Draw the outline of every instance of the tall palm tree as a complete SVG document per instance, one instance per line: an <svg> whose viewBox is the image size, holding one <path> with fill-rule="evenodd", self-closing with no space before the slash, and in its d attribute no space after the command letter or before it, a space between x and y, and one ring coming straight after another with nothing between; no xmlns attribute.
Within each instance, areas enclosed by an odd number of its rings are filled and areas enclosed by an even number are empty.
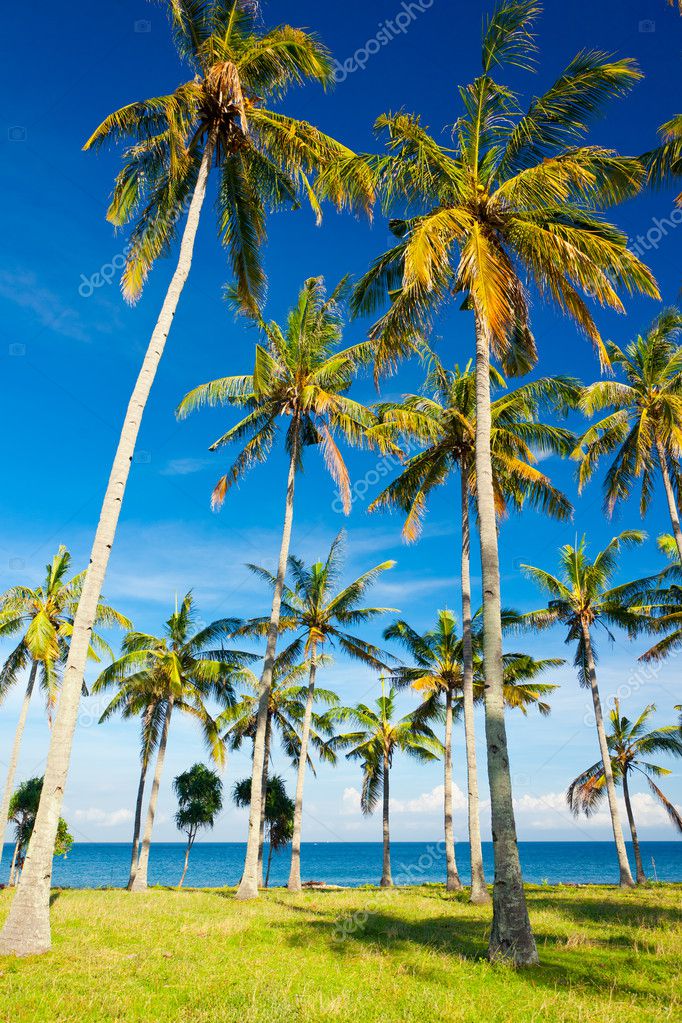
<svg viewBox="0 0 682 1023"><path fill-rule="evenodd" d="M637 480L641 480L640 513L645 514L653 495L655 473L661 471L673 532L679 555L682 560L682 535L678 506L681 478L679 460L682 442L682 312L672 308L661 312L644 335L640 335L623 350L613 343L606 345L610 363L623 371L625 380L598 381L585 389L581 402L582 410L589 416L609 408L609 414L585 432L573 456L580 460L579 479L581 489L586 484L605 455L614 455L604 481L605 509L611 515L617 503L630 497Z"/></svg>
<svg viewBox="0 0 682 1023"><path fill-rule="evenodd" d="M351 152L307 123L267 108L265 103L279 100L293 87L311 80L327 85L334 77L329 53L314 36L289 26L263 29L256 0L168 0L167 7L177 54L192 76L171 94L128 104L106 118L84 146L95 149L107 142L124 142L124 167L116 179L108 217L117 227L133 223L123 280L124 295L136 299L156 258L167 253L176 239L184 209L187 213L179 248L178 260L127 408L96 531L66 669L59 717L52 739L39 811L17 901L0 934L0 947L5 953L36 954L50 949L49 902L52 851L67 775L89 640L115 534L142 417L190 267L210 170L214 162L220 170L217 205L219 234L228 252L239 306L251 310L262 300L266 282L258 254L265 240L266 211L307 198L319 219L317 173L335 160L347 158ZM341 207L346 199L340 186L327 183L324 190ZM364 191L358 182L352 191L356 197Z"/></svg>
<svg viewBox="0 0 682 1023"><path fill-rule="evenodd" d="M45 695L48 720L51 728L59 687L60 671L66 658L73 632L74 620L83 586L84 572L69 578L71 556L67 548L61 545L50 563L46 565L43 584L37 587L22 585L13 586L0 596L0 638L20 636L20 640L7 658L0 672L0 702L4 699L25 669L29 669L27 684L11 750L0 810L0 858L3 850L3 839L25 725L36 680L40 671L40 685ZM118 627L130 629L133 624L111 606L98 602L94 624L99 627ZM111 650L100 634L93 627L87 653L88 659L98 663L102 655L113 657Z"/></svg>
<svg viewBox="0 0 682 1023"><path fill-rule="evenodd" d="M634 62L587 49L578 54L544 95L534 98L526 114L521 114L521 97L497 79L499 68L533 69L537 47L533 27L541 5L534 0L500 0L484 29L481 75L460 91L463 111L444 145L431 136L415 114L382 114L376 128L388 135L388 155L359 158L381 192L385 206L400 215L390 223L398 242L379 258L357 288L354 305L357 313L374 313L391 297L391 306L372 329L377 375L414 350L415 338L428 332L439 309L459 292L475 318L477 415L476 466L489 685L486 695L486 732L495 857L494 918L489 945L489 956L511 958L517 965L534 964L538 958L526 907L517 845L502 688L502 649L499 556L491 454L490 355L500 358L508 371L527 369L537 357L528 308L528 284L548 298L589 336L606 359L600 336L583 295L622 312L617 287L659 297L651 272L627 249L627 236L603 219L601 210L639 191L644 170L640 162L582 142L591 121L611 99L624 95L642 77ZM358 161L350 158L345 165L351 175Z"/></svg>
<svg viewBox="0 0 682 1023"><path fill-rule="evenodd" d="M475 491L475 452L476 420L475 375L470 363L462 370L447 371L434 356L422 395L408 395L399 403L384 403L377 408L381 424L369 431L382 443L418 442L424 449L408 460L400 474L370 506L370 510L397 507L406 514L403 536L408 543L418 538L429 495L457 472L460 478L461 558L461 589L464 660L463 706L467 763L468 823L472 873L471 902L480 904L490 901L484 875L480 829L474 714L470 549L470 504ZM575 404L578 394L577 383L565 378L552 378L525 385L499 397L491 406L492 433L491 437L497 517L502 519L510 505L519 509L528 501L553 517L566 518L572 509L569 502L536 467L537 453L568 454L574 435L561 428L536 421L543 403L561 407ZM501 375L491 368L492 383L499 388L506 386Z"/></svg>
<svg viewBox="0 0 682 1023"><path fill-rule="evenodd" d="M328 719L356 725L356 731L334 736L327 744L334 750L351 747L346 757L361 762L363 773L361 808L363 814L370 815L375 811L381 797L383 816L383 861L381 887L392 887L390 844L390 771L396 752L401 752L420 762L431 762L438 759L444 749L423 716L416 711L395 720L396 692L392 687L386 695L382 677L382 693L373 708L361 703L357 707L332 708Z"/></svg>
<svg viewBox="0 0 682 1023"><path fill-rule="evenodd" d="M443 709L445 721L444 752L444 825L446 849L446 890L453 891L462 889L456 862L453 820L452 747L453 720L465 709L464 697L469 673L466 663L464 634L458 637L456 616L449 610L440 610L434 628L421 634L404 620L395 621L384 633L384 639L400 641L415 663L407 666L402 665L392 670L392 681L397 687L410 686L422 695L426 717L441 716ZM555 659L538 661L524 654L506 654L504 658L504 687L506 704L524 710L534 703L543 714L549 713L549 706L541 699L557 687L535 682L536 677L549 667L556 666L564 662ZM482 659L482 616L480 610L473 620L469 644L471 649L471 702L484 700L485 676ZM479 808L477 799L474 810L478 824ZM472 854L472 889L474 885L474 858ZM481 867L479 885L485 885ZM507 617L516 620L518 616L508 611ZM474 901L483 902L479 894Z"/></svg>
<svg viewBox="0 0 682 1023"><path fill-rule="evenodd" d="M336 645L351 658L374 668L384 668L385 654L375 646L345 631L345 627L366 623L383 614L397 609L361 606L366 594L382 572L393 567L395 562L387 561L371 569L337 592L336 588L341 574L344 536L340 532L333 542L325 562L317 562L308 568L300 558L291 555L288 560L292 584L284 586L281 609L280 630L297 632L297 636L282 654L292 661L304 655L309 665L308 686L301 730L301 746L298 760L292 852L288 889L295 892L302 891L300 864L303 793L318 666L326 644L333 649ZM239 632L254 635L265 635L270 624L268 618L256 618L247 623ZM250 567L274 587L277 579L266 570L257 566Z"/></svg>
<svg viewBox="0 0 682 1023"><path fill-rule="evenodd" d="M592 559L588 557L585 536L575 546L568 544L560 549L560 578L542 569L522 564L523 572L550 596L547 608L522 615L523 623L537 630L560 624L567 629L566 644L576 644L575 664L581 685L591 689L598 740L605 778L605 784L619 865L621 887L632 887L633 882L623 836L597 678L594 630L599 625L612 639L611 627L624 628L632 635L645 630L648 618L640 612L635 597L651 588L650 580L639 580L613 587L611 583L617 570L621 550L641 544L646 537L641 531L629 530L614 537L607 546Z"/></svg>
<svg viewBox="0 0 682 1023"><path fill-rule="evenodd" d="M662 805L676 829L682 832L682 816L655 783L653 778L671 774L670 770L653 763L647 758L660 753L682 758L682 739L678 725L665 726L646 732L647 721L656 710L655 705L648 705L634 722L621 715L619 700L615 699L610 715L611 731L607 738L614 781L622 783L624 800L632 838L638 884L646 881L630 793L630 775L636 771L644 776L653 795ZM572 782L567 791L567 802L576 816L583 812L587 817L598 809L605 793L605 776L602 762L600 761L583 772Z"/></svg>
<svg viewBox="0 0 682 1023"><path fill-rule="evenodd" d="M214 646L231 634L236 624L235 619L221 619L195 631L198 619L192 596L189 592L168 620L161 636L130 632L124 638L122 656L101 673L93 687L93 692L101 692L116 686L117 691L103 715L105 719L116 710L129 704L136 706L142 693L159 703L154 712L161 722L155 768L138 862L129 886L131 891L146 890L150 846L172 715L174 711L188 715L198 723L211 758L220 765L224 764L225 750L218 726L207 705L211 697L223 707L234 702L233 678L249 655Z"/></svg>
<svg viewBox="0 0 682 1023"><path fill-rule="evenodd" d="M308 708L309 687L303 681L309 677L312 666L310 659L298 663L295 656L300 652L300 645L282 651L275 659L268 703L261 782L261 816L259 826L259 852L257 874L261 886L263 873L263 848L267 823L265 796L267 792L273 735L277 734L288 760L298 769L302 759L315 771L309 751L311 746L323 759L333 763L335 758L325 745L327 733L324 715L315 714L311 704L305 753L303 751L303 734ZM231 750L240 750L246 737L256 742L259 704L260 677L248 668L243 668L239 673L242 691L234 705L226 709L220 717L218 723ZM333 691L317 687L313 693L313 699L329 707L338 704L338 696ZM237 634L257 633L262 630L246 625L236 630ZM325 665L330 658L323 654L317 656L317 666ZM250 797L243 805L250 805Z"/></svg>
<svg viewBox="0 0 682 1023"><path fill-rule="evenodd" d="M268 698L277 643L281 602L293 521L295 481L303 462L305 447L319 446L328 470L340 490L347 511L350 507L349 474L333 435L338 434L350 443L361 444L373 417L366 408L346 396L358 367L369 355L367 343L340 350L343 328L343 304L348 286L344 279L328 297L322 277L307 279L284 329L274 322L260 324L267 345L257 345L254 369L250 376L228 377L198 387L184 398L177 413L182 417L204 406L225 405L248 411L245 417L212 445L212 451L237 442L244 445L230 471L218 481L213 493L214 506L220 506L230 488L255 463L266 461L276 437L281 419L287 424L285 443L289 463L283 529L267 639L267 647L259 695L260 703L253 762L254 791L251 800L245 870L236 896L243 900L258 897L257 870L261 811L260 796L255 790L261 786Z"/></svg>

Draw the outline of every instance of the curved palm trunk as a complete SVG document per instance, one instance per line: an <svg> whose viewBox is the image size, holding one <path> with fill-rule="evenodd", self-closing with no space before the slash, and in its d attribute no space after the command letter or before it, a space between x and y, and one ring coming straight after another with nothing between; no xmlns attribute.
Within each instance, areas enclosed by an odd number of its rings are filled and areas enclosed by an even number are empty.
<svg viewBox="0 0 682 1023"><path fill-rule="evenodd" d="M298 764L292 844L292 848L290 872L287 886L289 891L298 892L302 890L300 862L303 794L313 707L316 680L317 658L317 644L313 642L312 648L308 690L301 737L301 746Z"/></svg>
<svg viewBox="0 0 682 1023"><path fill-rule="evenodd" d="M453 711L452 702L452 692L449 688L446 695L445 740L444 769L444 829L446 849L446 891L458 891L463 887L457 870L453 821L452 752Z"/></svg>
<svg viewBox="0 0 682 1023"><path fill-rule="evenodd" d="M483 587L486 743L490 792L495 874L493 897L493 917L488 953L491 959L503 958L512 960L517 966L538 963L538 955L528 915L518 850L504 713L500 580L497 526L494 497L491 448L490 354L488 339L477 318L476 329L476 472Z"/></svg>
<svg viewBox="0 0 682 1023"><path fill-rule="evenodd" d="M39 808L19 888L0 936L0 954L30 955L48 951L51 945L49 903L54 846L68 772L91 633L113 542L142 417L172 323L180 296L188 276L215 143L210 139L206 146L189 210L180 248L179 258L127 409L94 540L88 569L75 619L55 724L52 732Z"/></svg>
<svg viewBox="0 0 682 1023"><path fill-rule="evenodd" d="M679 514L674 492L668 469L667 461L664 448L659 439L656 444L668 505L674 537L677 545L680 560L682 563L682 530L680 526Z"/></svg>
<svg viewBox="0 0 682 1023"><path fill-rule="evenodd" d="M178 889L183 886L187 873L190 854L192 848L196 837L196 832L190 832L188 836L188 840L186 848L183 869L181 877L178 883Z"/></svg>
<svg viewBox="0 0 682 1023"><path fill-rule="evenodd" d="M9 881L9 886L14 887L17 882L17 866L18 858L21 842L21 838L18 838L15 843L11 865Z"/></svg>
<svg viewBox="0 0 682 1023"><path fill-rule="evenodd" d="M38 669L37 661L32 661L28 682L15 732L12 749L10 756L6 780L0 810L0 861L4 848L4 836L8 820L9 804L12 796L20 749Z"/></svg>
<svg viewBox="0 0 682 1023"><path fill-rule="evenodd" d="M627 768L623 773L623 786L624 798L631 834L633 845L634 855L636 866L636 879L638 884L646 883L647 879L643 866L637 830L629 792L628 773Z"/></svg>
<svg viewBox="0 0 682 1023"><path fill-rule="evenodd" d="M631 873L624 840L609 749L606 736L593 652L589 627L583 622L582 629L588 674L593 701L594 712L600 751L604 773L606 789L620 872L620 886L625 887L632 887L634 883Z"/></svg>
<svg viewBox="0 0 682 1023"><path fill-rule="evenodd" d="M471 890L470 901L475 904L484 904L490 901L484 873L481 841L474 705L472 626L470 565L470 528L468 480L469 467L465 462L461 468L461 526L462 532L461 575L463 649L463 709L467 771L468 805L468 826L471 867Z"/></svg>
<svg viewBox="0 0 682 1023"><path fill-rule="evenodd" d="M134 883L139 856L139 842L141 826L144 792L149 761L148 751L144 750L142 755L140 777L138 788L132 844L130 873L129 873L128 890L131 890ZM145 723L143 727L143 741L153 713L153 708L150 706L145 713Z"/></svg>
<svg viewBox="0 0 682 1023"><path fill-rule="evenodd" d="M272 721L270 713L267 720L264 753L263 768L261 790L261 805L259 838L258 871L259 887L263 887L263 866L265 835L266 811L267 790L269 777L269 765Z"/></svg>
<svg viewBox="0 0 682 1023"><path fill-rule="evenodd" d="M265 737L273 671L279 627L281 602L293 522L295 479L298 456L298 447L295 441L291 451L286 496L284 520L277 576L274 589L264 668L260 685L258 714L253 756L250 811L246 854L243 874L236 895L237 899L246 900L258 897L258 870L260 838L261 805L262 801L261 784L263 772Z"/></svg>
<svg viewBox="0 0 682 1023"><path fill-rule="evenodd" d="M168 703L160 740L147 815L138 864L130 891L145 891L148 886L148 866L151 840L160 784L163 771L166 750L173 705L173 698L171 697Z"/></svg>
<svg viewBox="0 0 682 1023"><path fill-rule="evenodd" d="M390 764L388 755L384 753L383 774L383 860L382 875L380 885L382 887L392 887L393 883L392 881L390 847L390 836L389 813L390 795L389 786Z"/></svg>

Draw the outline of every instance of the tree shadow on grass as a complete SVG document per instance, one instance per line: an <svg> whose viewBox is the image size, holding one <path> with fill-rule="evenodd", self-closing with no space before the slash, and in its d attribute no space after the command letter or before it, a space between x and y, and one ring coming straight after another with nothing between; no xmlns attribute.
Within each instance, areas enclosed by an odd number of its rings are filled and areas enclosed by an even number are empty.
<svg viewBox="0 0 682 1023"><path fill-rule="evenodd" d="M682 923L682 909L667 905L653 905L639 901L634 893L625 892L615 887L611 899L582 897L558 898L547 895L530 894L528 898L529 909L532 915L533 909L547 910L568 918L578 924L605 924L609 926L640 926L679 927ZM682 904L682 890L680 894Z"/></svg>

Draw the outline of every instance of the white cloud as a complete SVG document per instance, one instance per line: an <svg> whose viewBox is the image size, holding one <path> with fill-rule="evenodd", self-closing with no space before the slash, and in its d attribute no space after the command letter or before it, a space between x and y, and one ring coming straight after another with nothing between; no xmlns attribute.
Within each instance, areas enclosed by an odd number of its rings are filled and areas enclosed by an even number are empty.
<svg viewBox="0 0 682 1023"><path fill-rule="evenodd" d="M422 793L419 797L407 800L391 799L391 810L397 813L421 814L442 813L444 804L444 785L439 785L427 792ZM464 794L457 784L453 784L453 807L455 811L465 809L467 804Z"/></svg>
<svg viewBox="0 0 682 1023"><path fill-rule="evenodd" d="M360 791L353 787L344 788L342 799L341 816L349 816L359 814L361 811L360 805L361 799L361 795Z"/></svg>
<svg viewBox="0 0 682 1023"><path fill-rule="evenodd" d="M160 475L171 476L184 476L193 474L199 472L209 464L209 459L195 458L189 457L187 458L179 458L170 460L160 471Z"/></svg>
<svg viewBox="0 0 682 1023"><path fill-rule="evenodd" d="M81 823L94 824L98 826L107 828L111 827L115 827L132 821L133 815L129 809L125 808L107 812L99 808L91 807L84 810L75 810L74 817Z"/></svg>

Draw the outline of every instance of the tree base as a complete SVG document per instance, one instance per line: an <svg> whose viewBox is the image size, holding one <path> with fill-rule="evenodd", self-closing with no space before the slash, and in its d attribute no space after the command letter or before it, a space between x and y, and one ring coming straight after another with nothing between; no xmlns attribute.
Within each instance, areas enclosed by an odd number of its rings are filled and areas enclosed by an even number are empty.
<svg viewBox="0 0 682 1023"><path fill-rule="evenodd" d="M240 901L248 901L257 899L259 896L259 890L256 884L245 882L242 880L235 894L235 898Z"/></svg>
<svg viewBox="0 0 682 1023"><path fill-rule="evenodd" d="M381 878L380 885L381 888L389 888L393 887L392 879L383 877Z"/></svg>
<svg viewBox="0 0 682 1023"><path fill-rule="evenodd" d="M20 957L26 957L45 954L51 950L51 938L49 900L45 907L37 905L33 899L27 900L19 890L12 903L9 915L0 934L0 955Z"/></svg>
<svg viewBox="0 0 682 1023"><path fill-rule="evenodd" d="M491 897L487 889L488 888L476 889L472 888L469 901L472 905L488 905L491 901Z"/></svg>
<svg viewBox="0 0 682 1023"><path fill-rule="evenodd" d="M458 892L463 890L463 886L461 881L459 877L452 878L448 878L446 882L446 892Z"/></svg>

